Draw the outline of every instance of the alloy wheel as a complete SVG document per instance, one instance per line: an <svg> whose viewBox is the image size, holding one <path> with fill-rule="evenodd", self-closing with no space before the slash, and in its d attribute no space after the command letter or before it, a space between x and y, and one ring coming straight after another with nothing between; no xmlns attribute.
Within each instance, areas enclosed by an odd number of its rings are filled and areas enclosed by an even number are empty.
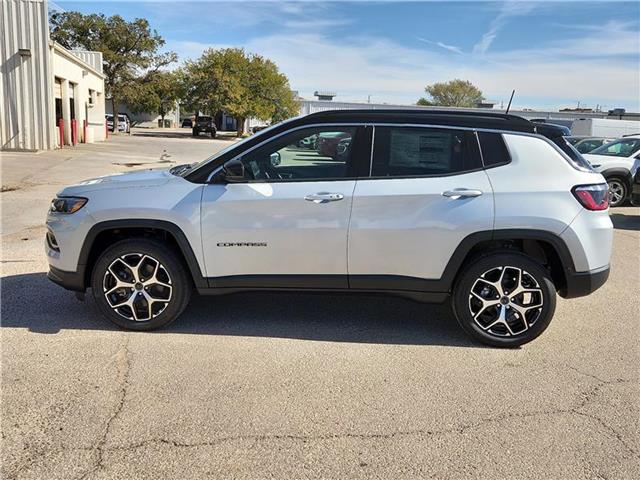
<svg viewBox="0 0 640 480"><path fill-rule="evenodd" d="M167 270L158 260L149 255L138 253L131 253L119 257L110 264L103 278L103 292L109 306L118 314L128 320L139 321L145 321L153 319L162 313L170 303L172 296L172 286L171 279Z"/></svg>
<svg viewBox="0 0 640 480"><path fill-rule="evenodd" d="M486 271L475 281L469 294L469 308L474 321L482 330L490 334L501 337L515 336L524 333L537 321L541 314L544 302L542 289L533 276L524 270L514 266L499 266Z"/></svg>
<svg viewBox="0 0 640 480"><path fill-rule="evenodd" d="M625 187L622 182L616 179L612 179L608 181L609 189L609 199L611 205L617 205L624 200L625 192Z"/></svg>

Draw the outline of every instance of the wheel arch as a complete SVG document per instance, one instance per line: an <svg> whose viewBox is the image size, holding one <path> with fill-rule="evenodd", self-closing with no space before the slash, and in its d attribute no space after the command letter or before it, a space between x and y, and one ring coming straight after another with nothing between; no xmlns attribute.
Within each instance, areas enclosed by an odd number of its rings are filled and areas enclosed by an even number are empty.
<svg viewBox="0 0 640 480"><path fill-rule="evenodd" d="M206 278L202 273L198 261L186 236L180 227L173 223L168 221L152 219L124 219L100 222L91 227L85 238L79 257L78 264L79 270L83 270L82 276L85 288L89 285L93 268L97 259L104 250L115 241L127 238L151 238L160 239L179 255L190 273L196 288L203 288L207 286Z"/></svg>
<svg viewBox="0 0 640 480"><path fill-rule="evenodd" d="M499 230L478 232L465 237L456 249L446 267L442 277L442 282L451 290L464 266L478 257L493 252L515 251L524 253L538 261L549 269L557 291L562 297L566 293L568 279L575 271L574 263L569 249L564 241L560 236L548 231L529 229L503 229Z"/></svg>

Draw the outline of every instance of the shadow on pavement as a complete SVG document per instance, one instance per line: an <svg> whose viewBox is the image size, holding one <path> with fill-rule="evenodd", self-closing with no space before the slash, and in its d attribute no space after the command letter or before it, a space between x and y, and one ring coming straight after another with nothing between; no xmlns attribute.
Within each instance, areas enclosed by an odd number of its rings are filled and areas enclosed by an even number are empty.
<svg viewBox="0 0 640 480"><path fill-rule="evenodd" d="M255 292L222 296L193 297L189 306L175 323L152 334L167 333L286 338L305 340L412 345L438 345L483 348L469 339L458 326L448 305L426 305L395 297L378 296L280 293ZM85 302L78 301L73 294L55 285L42 272L10 276L1 278L2 328L25 328L32 332L56 334L61 330L94 330L113 331L118 329L102 316L88 294Z"/></svg>
<svg viewBox="0 0 640 480"><path fill-rule="evenodd" d="M640 216L632 214L610 213L610 217L614 226L614 228L622 230L636 231L640 231Z"/></svg>

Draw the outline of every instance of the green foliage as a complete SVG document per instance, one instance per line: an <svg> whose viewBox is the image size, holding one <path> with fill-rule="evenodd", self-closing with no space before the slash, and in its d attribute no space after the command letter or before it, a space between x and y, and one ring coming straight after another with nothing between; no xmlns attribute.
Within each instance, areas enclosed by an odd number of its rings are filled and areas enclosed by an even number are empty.
<svg viewBox="0 0 640 480"><path fill-rule="evenodd" d="M128 105L133 113L146 112L154 112L161 116L163 123L166 115L174 109L177 102L184 96L182 76L180 71L152 71L138 81L127 88L126 97L129 98Z"/></svg>
<svg viewBox="0 0 640 480"><path fill-rule="evenodd" d="M111 97L115 114L120 101L128 102L135 100L140 100L140 96L149 92L145 80L150 73L157 72L163 67L177 60L174 52L159 53L159 49L164 45L164 40L155 30L151 30L146 19L136 19L130 22L117 15L107 17L102 14L91 14L87 15L77 12L55 12L50 17L51 39L69 49L81 49L99 51L103 53L103 72L106 77L105 83L107 96ZM117 115L114 115L114 122L117 122ZM117 124L114 129L117 133Z"/></svg>
<svg viewBox="0 0 640 480"><path fill-rule="evenodd" d="M184 104L189 109L213 115L222 110L238 119L238 132L240 135L244 119L251 117L277 122L297 114L298 107L285 75L281 74L273 62L258 55L246 54L243 49L235 48L206 50L198 60L186 62L184 73Z"/></svg>
<svg viewBox="0 0 640 480"><path fill-rule="evenodd" d="M462 107L471 108L484 99L482 92L476 87L468 81L457 79L451 80L453 81L432 84L425 87L425 91L429 96L429 98L421 98L417 101L417 105L428 106L439 106Z"/></svg>

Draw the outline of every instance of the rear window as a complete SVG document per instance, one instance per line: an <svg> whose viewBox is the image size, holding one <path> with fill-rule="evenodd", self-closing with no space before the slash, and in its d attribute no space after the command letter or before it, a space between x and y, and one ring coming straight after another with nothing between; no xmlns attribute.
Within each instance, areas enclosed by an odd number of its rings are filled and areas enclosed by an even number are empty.
<svg viewBox="0 0 640 480"><path fill-rule="evenodd" d="M478 132L478 136L482 152L482 158L484 166L487 168L503 165L510 163L511 159L503 138L501 134L497 133L483 132Z"/></svg>
<svg viewBox="0 0 640 480"><path fill-rule="evenodd" d="M562 150L569 158L573 166L581 170L586 170L591 171L593 170L591 166L574 147L573 145L572 145L562 137L554 137L556 138L549 139Z"/></svg>
<svg viewBox="0 0 640 480"><path fill-rule="evenodd" d="M478 169L482 167L477 151L477 145L474 149L475 140L470 132L448 129L395 127L376 127L372 176L377 177L404 177L448 175Z"/></svg>

